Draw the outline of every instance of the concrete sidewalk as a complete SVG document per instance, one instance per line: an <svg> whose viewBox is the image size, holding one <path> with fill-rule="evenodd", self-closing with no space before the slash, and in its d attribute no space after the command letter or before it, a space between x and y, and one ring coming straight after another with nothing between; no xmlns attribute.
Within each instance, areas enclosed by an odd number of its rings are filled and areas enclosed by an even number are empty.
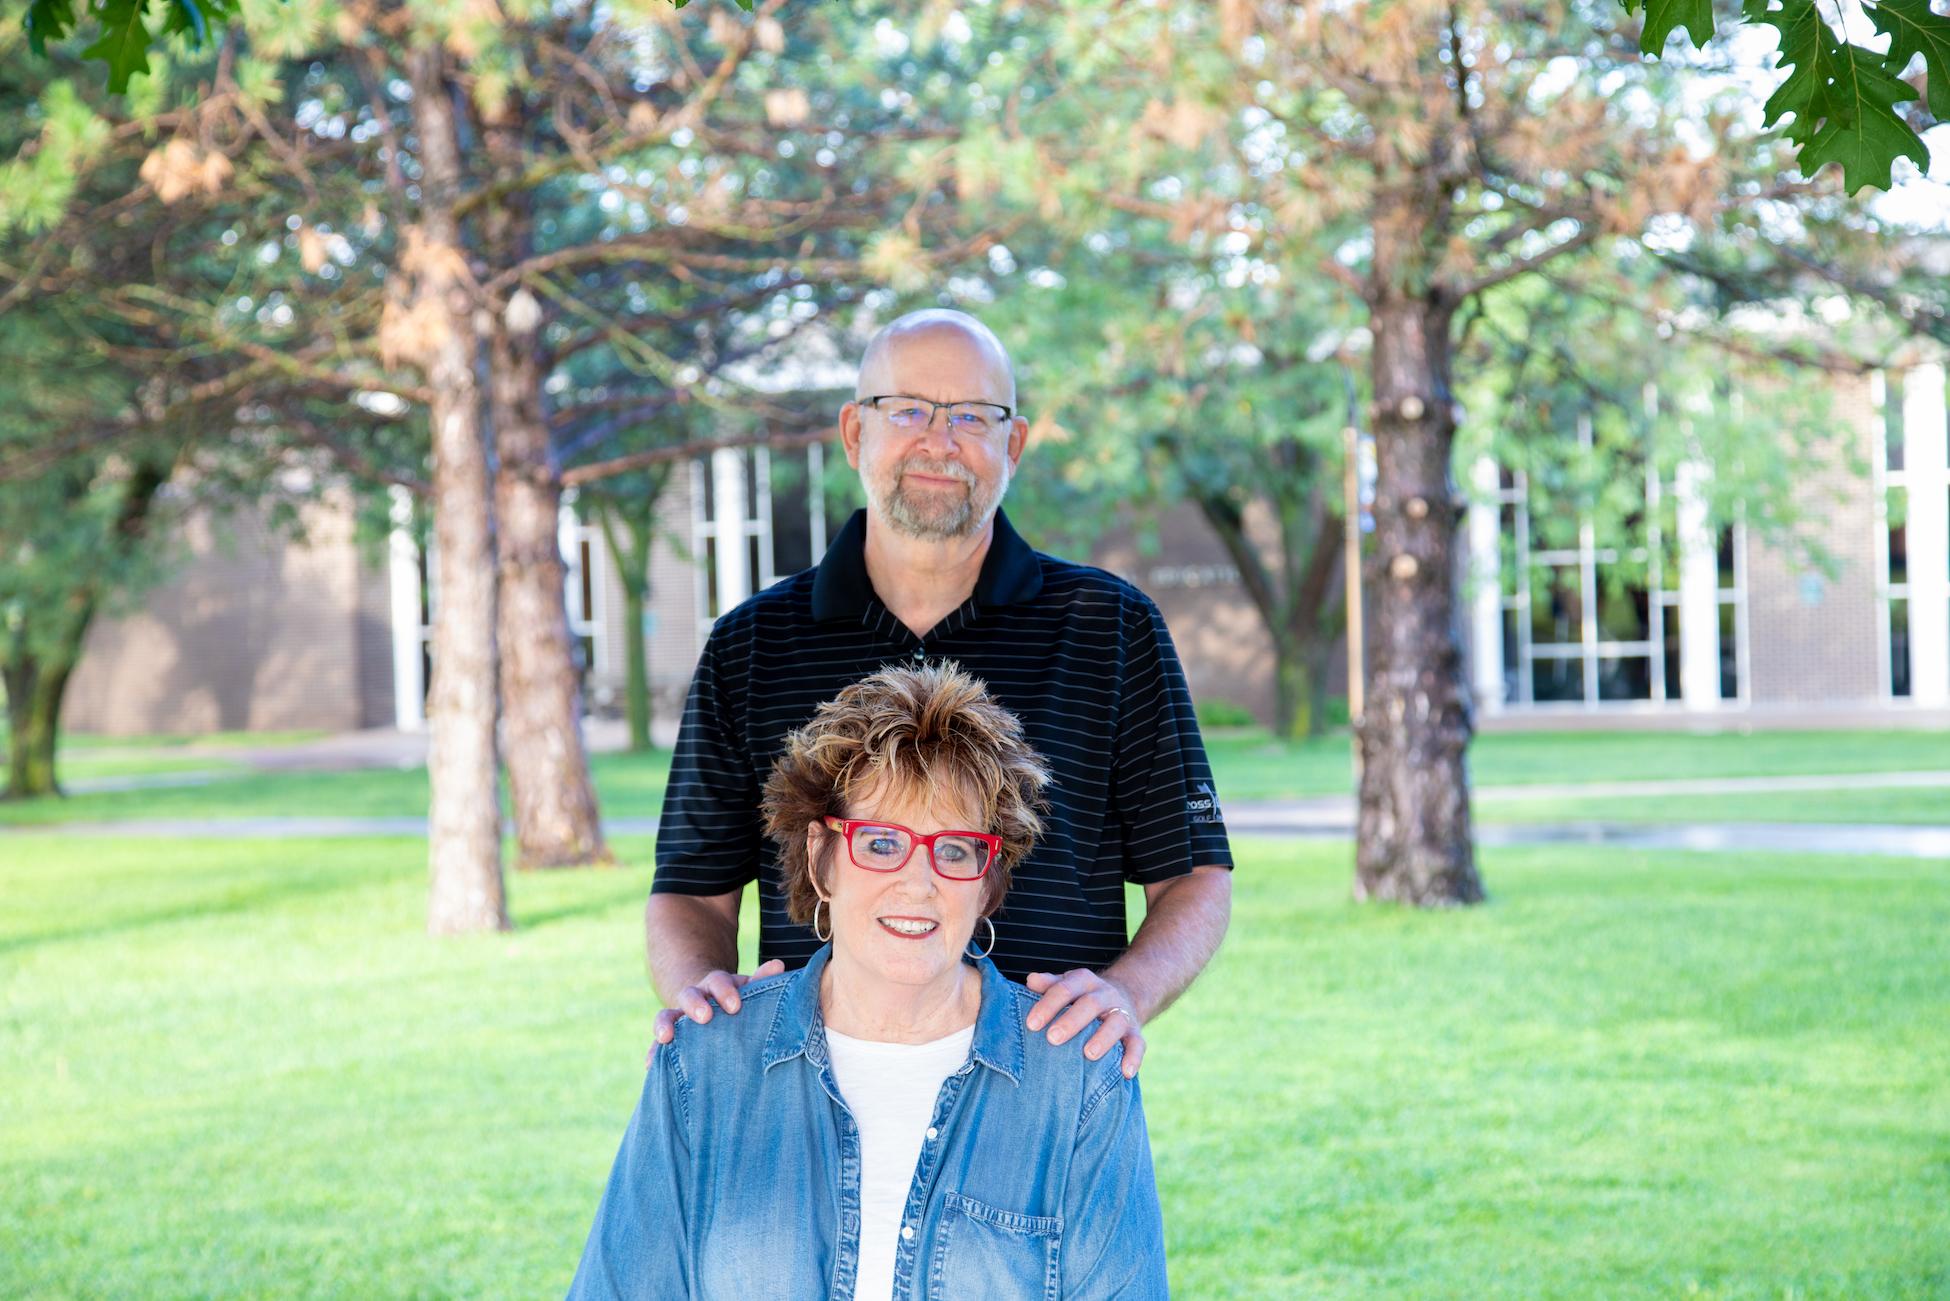
<svg viewBox="0 0 1950 1301"><path fill-rule="evenodd" d="M1909 857L1950 862L1950 826L1910 826L1865 824L1720 823L1655 825L1582 821L1562 824L1491 824L1477 827L1478 842L1487 845L1578 845L1685 852L1767 852ZM140 819L117 822L58 823L0 829L0 841L47 836L141 838L288 839L311 838L424 837L424 817L322 817L254 817L231 819ZM1233 835L1301 839L1353 839L1353 822L1293 806L1260 805L1243 815L1229 811L1228 830ZM623 817L604 820L609 836L655 836L656 818Z"/></svg>
<svg viewBox="0 0 1950 1301"><path fill-rule="evenodd" d="M1911 788L1940 788L1950 793L1950 770L1932 770L1537 784L1477 787L1471 793L1476 801L1578 798L1617 798ZM263 771L348 771L379 768L408 769L425 766L427 735L372 728L283 746L185 746L172 753L223 760ZM101 792L201 785L236 775L222 770L184 770L179 772L79 780L64 784L72 793ZM628 748L627 726L619 720L589 719L585 726L585 741L591 753L616 753ZM1352 794L1310 797L1277 805L1352 823ZM1253 809L1254 805L1227 802L1228 821L1236 812ZM1950 801L1946 801L1946 822L1950 822Z"/></svg>

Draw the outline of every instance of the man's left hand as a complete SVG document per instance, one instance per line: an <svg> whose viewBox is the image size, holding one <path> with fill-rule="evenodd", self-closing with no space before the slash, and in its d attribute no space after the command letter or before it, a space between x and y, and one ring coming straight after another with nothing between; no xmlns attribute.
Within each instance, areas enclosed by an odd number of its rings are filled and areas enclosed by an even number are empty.
<svg viewBox="0 0 1950 1301"><path fill-rule="evenodd" d="M1060 976L1039 972L1027 975L1027 988L1042 996L1027 1015L1027 1026L1033 1033L1048 1026L1048 1040L1053 1044L1063 1044L1096 1020L1100 1024L1084 1046L1085 1056L1092 1060L1101 1059L1120 1039L1125 1049L1121 1069L1126 1078L1135 1077L1146 1047L1133 999L1123 988L1087 969L1074 969Z"/></svg>

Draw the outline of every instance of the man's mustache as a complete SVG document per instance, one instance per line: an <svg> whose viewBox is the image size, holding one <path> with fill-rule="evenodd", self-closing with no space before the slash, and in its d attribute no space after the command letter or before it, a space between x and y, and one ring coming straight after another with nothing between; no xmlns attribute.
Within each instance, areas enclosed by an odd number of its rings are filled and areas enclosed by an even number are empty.
<svg viewBox="0 0 1950 1301"><path fill-rule="evenodd" d="M902 476L913 473L936 477L952 478L973 490L978 480L971 469L962 463L946 461L937 462L921 457L911 457L902 461L897 468L897 474Z"/></svg>

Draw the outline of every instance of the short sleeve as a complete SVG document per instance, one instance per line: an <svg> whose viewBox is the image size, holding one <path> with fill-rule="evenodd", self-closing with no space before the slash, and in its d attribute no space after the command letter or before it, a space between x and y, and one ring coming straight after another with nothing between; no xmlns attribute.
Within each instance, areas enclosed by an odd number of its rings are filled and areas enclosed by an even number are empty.
<svg viewBox="0 0 1950 1301"><path fill-rule="evenodd" d="M1134 592L1124 614L1124 691L1112 778L1112 797L1125 844L1124 876L1138 884L1153 884L1187 874L1197 866L1233 866L1215 784L1201 740L1186 679L1162 615L1150 600Z"/></svg>
<svg viewBox="0 0 1950 1301"><path fill-rule="evenodd" d="M758 787L737 716L745 694L735 679L741 672L750 633L722 619L707 641L688 690L659 822L653 892L720 896L740 889L758 875L763 847Z"/></svg>

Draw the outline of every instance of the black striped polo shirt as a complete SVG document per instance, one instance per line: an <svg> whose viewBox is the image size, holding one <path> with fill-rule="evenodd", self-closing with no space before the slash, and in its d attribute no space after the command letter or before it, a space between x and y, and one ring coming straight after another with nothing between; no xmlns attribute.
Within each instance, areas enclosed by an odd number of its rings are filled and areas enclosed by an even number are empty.
<svg viewBox="0 0 1950 1301"><path fill-rule="evenodd" d="M819 564L759 593L716 621L689 688L661 816L653 891L716 896L759 880L760 957L799 967L820 947L812 932L787 918L774 847L761 831L759 793L786 736L847 685L890 664L952 660L986 683L994 699L1021 717L1027 738L1052 770L1045 835L1016 871L1005 905L996 916L995 963L1012 980L1037 970L1104 969L1127 948L1124 883L1158 884L1203 865L1232 866L1229 846L1183 672L1161 614L1141 591L1109 573L1042 554L1027 546L1000 511L973 596L918 638L873 593L864 563L865 513L860 510L842 528Z"/></svg>

